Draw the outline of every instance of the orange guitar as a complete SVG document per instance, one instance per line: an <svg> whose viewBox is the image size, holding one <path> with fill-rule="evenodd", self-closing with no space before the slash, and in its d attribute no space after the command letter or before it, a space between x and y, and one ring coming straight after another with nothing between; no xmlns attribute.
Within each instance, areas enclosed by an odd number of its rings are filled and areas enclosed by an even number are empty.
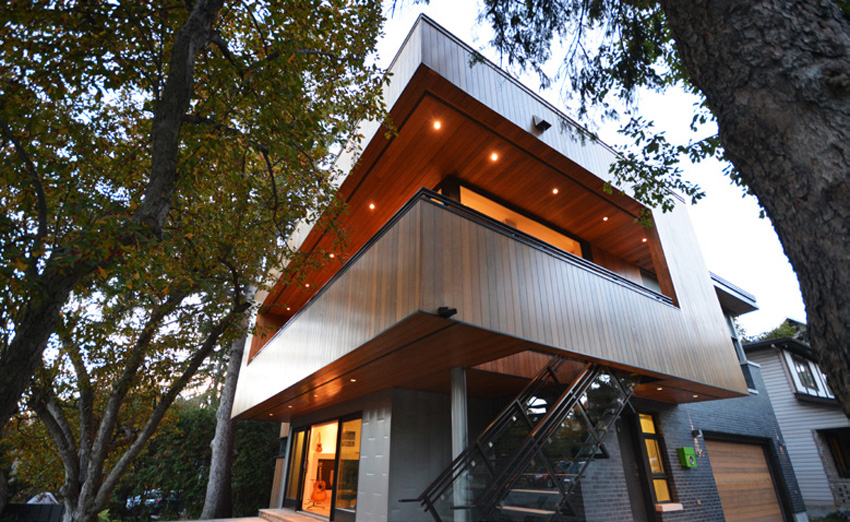
<svg viewBox="0 0 850 522"><path fill-rule="evenodd" d="M326 483L323 480L319 480L314 483L314 489L311 496L311 499L314 504L317 504L327 499Z"/></svg>

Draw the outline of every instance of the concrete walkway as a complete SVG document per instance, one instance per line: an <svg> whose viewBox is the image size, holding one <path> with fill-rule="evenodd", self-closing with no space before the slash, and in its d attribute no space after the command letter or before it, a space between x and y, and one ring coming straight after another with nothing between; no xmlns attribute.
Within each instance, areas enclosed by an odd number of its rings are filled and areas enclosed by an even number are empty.
<svg viewBox="0 0 850 522"><path fill-rule="evenodd" d="M315 517L299 513L289 509L262 509L259 513L259 517L232 518L224 519L210 519L202 521L173 521L176 522L317 522L317 520L328 520L324 518Z"/></svg>

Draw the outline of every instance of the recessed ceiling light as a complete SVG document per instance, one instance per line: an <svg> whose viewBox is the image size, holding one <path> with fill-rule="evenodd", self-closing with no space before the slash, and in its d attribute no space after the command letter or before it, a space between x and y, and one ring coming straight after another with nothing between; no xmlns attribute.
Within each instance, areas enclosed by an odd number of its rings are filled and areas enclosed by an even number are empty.
<svg viewBox="0 0 850 522"><path fill-rule="evenodd" d="M336 256L332 253L330 253L329 256L332 259Z"/></svg>
<svg viewBox="0 0 850 522"><path fill-rule="evenodd" d="M286 310L289 311L292 309L289 307L287 307Z"/></svg>
<svg viewBox="0 0 850 522"><path fill-rule="evenodd" d="M663 389L663 387L657 387L657 391L662 391Z"/></svg>
<svg viewBox="0 0 850 522"><path fill-rule="evenodd" d="M273 416L273 413L270 413L269 416Z"/></svg>
<svg viewBox="0 0 850 522"><path fill-rule="evenodd" d="M356 379L354 378L352 378L351 377L350 382L356 382Z"/></svg>
<svg viewBox="0 0 850 522"><path fill-rule="evenodd" d="M370 209L373 210L375 209L375 207L374 203L370 203L369 206Z"/></svg>
<svg viewBox="0 0 850 522"><path fill-rule="evenodd" d="M291 405L289 405L288 408L290 408L290 409L294 407Z"/></svg>
<svg viewBox="0 0 850 522"><path fill-rule="evenodd" d="M318 394L313 394L313 397L318 397Z"/></svg>
<svg viewBox="0 0 850 522"><path fill-rule="evenodd" d="M439 130L441 127L441 122L437 120L438 121L434 121L433 125L434 129L435 129Z"/></svg>
<svg viewBox="0 0 850 522"><path fill-rule="evenodd" d="M557 194L559 193L559 189L557 188L553 188L552 191L553 194Z"/></svg>
<svg viewBox="0 0 850 522"><path fill-rule="evenodd" d="M493 152L490 156L490 158L493 162L494 161L498 160L499 157L497 153Z"/></svg>
<svg viewBox="0 0 850 522"><path fill-rule="evenodd" d="M604 221L608 221L609 218L606 216L601 219Z"/></svg>
<svg viewBox="0 0 850 522"><path fill-rule="evenodd" d="M647 238L643 238L642 241L643 243L647 242Z"/></svg>
<svg viewBox="0 0 850 522"><path fill-rule="evenodd" d="M305 283L305 287L309 288L310 286L310 284L309 283Z"/></svg>
<svg viewBox="0 0 850 522"><path fill-rule="evenodd" d="M699 396L698 394L694 394L693 397L694 398L698 398Z"/></svg>

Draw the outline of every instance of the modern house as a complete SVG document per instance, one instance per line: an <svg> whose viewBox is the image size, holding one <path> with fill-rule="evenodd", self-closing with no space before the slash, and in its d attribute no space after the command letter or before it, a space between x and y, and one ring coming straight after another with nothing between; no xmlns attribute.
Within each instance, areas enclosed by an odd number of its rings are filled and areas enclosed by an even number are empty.
<svg viewBox="0 0 850 522"><path fill-rule="evenodd" d="M319 227L301 227L291 242L304 252L326 257L325 265L306 275L282 277L271 291L259 295L258 330L244 356L233 417L281 422L283 446L270 507L289 509L268 516L286 517L300 511L337 520L380 521L585 520L803 520L804 508L756 368L747 363L727 316L755 309L753 297L708 272L682 200L667 214L648 209L627 194L605 189L614 153L542 99L426 17L419 18L390 68L391 81L384 94L396 131L390 134L376 122L362 124L366 145L358 161L346 154L338 162L348 173L338 188L349 209L341 224L349 233L349 246L343 253ZM655 226L644 228L638 218L649 213Z"/></svg>
<svg viewBox="0 0 850 522"><path fill-rule="evenodd" d="M773 407L809 514L821 516L839 509L850 510L850 423L831 391L810 347L803 336L761 341L747 344L743 347L750 360L760 365L768 395Z"/></svg>

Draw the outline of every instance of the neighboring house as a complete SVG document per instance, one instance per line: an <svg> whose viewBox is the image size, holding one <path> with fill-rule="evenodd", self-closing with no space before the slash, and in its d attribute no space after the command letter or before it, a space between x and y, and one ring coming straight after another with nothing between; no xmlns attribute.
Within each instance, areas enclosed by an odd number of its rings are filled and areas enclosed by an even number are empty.
<svg viewBox="0 0 850 522"><path fill-rule="evenodd" d="M850 423L829 388L824 373L815 361L815 356L802 336L749 343L744 348L750 360L759 364L774 411L779 423L804 500L810 514L821 515L840 509L850 509Z"/></svg>
<svg viewBox="0 0 850 522"><path fill-rule="evenodd" d="M313 273L281 277L273 289L256 297L262 304L255 334L244 357L233 412L234 418L280 422L282 443L270 505L290 509L262 516L290 517L293 510L342 521L607 520L806 520L803 503L756 367L747 363L728 318L755 309L753 297L708 272L682 200L668 213L653 212L622 192L605 190L615 153L529 90L426 17L420 17L391 66L385 97L396 130L392 134L375 122L361 125L366 147L358 160L345 153L338 162L347 173L338 189L349 210L339 219L349 234L345 253L320 228L303 226L290 241L304 252L325 256L328 262ZM655 226L644 229L638 217L650 212Z"/></svg>

